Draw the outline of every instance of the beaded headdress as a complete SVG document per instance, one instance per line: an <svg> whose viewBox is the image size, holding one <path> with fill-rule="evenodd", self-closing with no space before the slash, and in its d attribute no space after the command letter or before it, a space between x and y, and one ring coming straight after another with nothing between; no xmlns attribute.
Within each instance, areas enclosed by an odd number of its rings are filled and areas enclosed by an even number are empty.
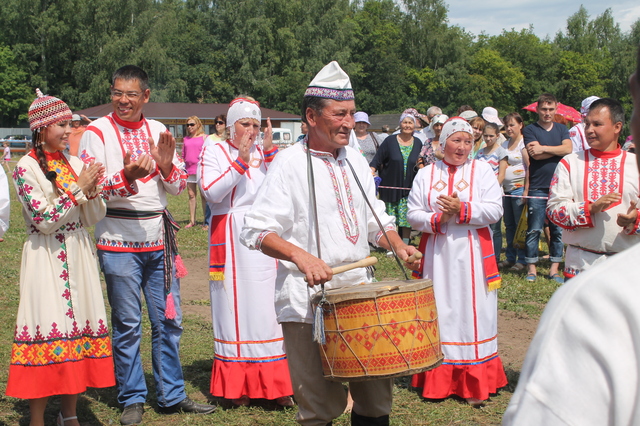
<svg viewBox="0 0 640 426"><path fill-rule="evenodd" d="M56 123L63 120L72 120L72 113L67 104L59 98L47 95L43 95L40 89L36 89L36 98L32 103L28 112L28 118L30 125L30 129L33 131Z"/></svg>

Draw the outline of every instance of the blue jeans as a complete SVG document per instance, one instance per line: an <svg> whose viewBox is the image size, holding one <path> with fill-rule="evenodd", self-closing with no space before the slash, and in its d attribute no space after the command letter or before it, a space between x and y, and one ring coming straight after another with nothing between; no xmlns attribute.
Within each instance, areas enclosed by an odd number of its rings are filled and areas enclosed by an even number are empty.
<svg viewBox="0 0 640 426"><path fill-rule="evenodd" d="M212 212L208 202L206 204L204 221L204 225L208 226L210 224L210 220L212 215Z"/></svg>
<svg viewBox="0 0 640 426"><path fill-rule="evenodd" d="M528 226L526 238L526 251L525 262L528 264L534 264L538 262L538 251L540 234L543 230L545 222L547 199L528 199ZM562 261L563 251L564 247L562 241L562 229L549 220L550 239L549 244L549 258L552 263L558 263ZM533 189L529 191L529 196L548 197L548 190Z"/></svg>
<svg viewBox="0 0 640 426"><path fill-rule="evenodd" d="M178 278L173 280L172 293L175 298L176 319L165 318L165 305L163 251L141 252L114 252L98 250L98 256L107 286L108 299L112 310L111 318L113 351L116 377L118 388L118 401L125 406L146 401L147 389L140 353L140 347L142 332L142 292L146 301L152 334L152 363L158 403L159 407L167 407L178 403L186 398L182 368L179 357L179 345L182 332L180 301L180 286Z"/></svg>
<svg viewBox="0 0 640 426"><path fill-rule="evenodd" d="M525 264L525 250L513 248L513 243L516 231L524 206L521 198L511 197L503 197L503 209L504 211L503 218L505 226L506 240L506 260L512 264L517 263ZM506 194L509 195L514 195L518 196L523 194L524 189L520 188Z"/></svg>

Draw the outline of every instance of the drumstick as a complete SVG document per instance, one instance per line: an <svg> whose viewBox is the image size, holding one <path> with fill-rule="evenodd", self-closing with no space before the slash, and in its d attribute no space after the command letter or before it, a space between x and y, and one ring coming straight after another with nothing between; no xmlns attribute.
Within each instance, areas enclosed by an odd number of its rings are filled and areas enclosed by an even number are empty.
<svg viewBox="0 0 640 426"><path fill-rule="evenodd" d="M377 263L378 259L375 257L371 256L356 262L338 267L332 268L332 271L334 275L354 269L362 267L366 267L371 266ZM307 282L307 278L305 276L304 281Z"/></svg>
<svg viewBox="0 0 640 426"><path fill-rule="evenodd" d="M371 266L377 263L378 259L375 257L371 256L354 263L349 264L333 268L332 269L334 275L351 270L356 268L365 267Z"/></svg>
<svg viewBox="0 0 640 426"><path fill-rule="evenodd" d="M422 253L418 251L416 252L407 258L406 263L412 263L417 260L420 260L422 257Z"/></svg>

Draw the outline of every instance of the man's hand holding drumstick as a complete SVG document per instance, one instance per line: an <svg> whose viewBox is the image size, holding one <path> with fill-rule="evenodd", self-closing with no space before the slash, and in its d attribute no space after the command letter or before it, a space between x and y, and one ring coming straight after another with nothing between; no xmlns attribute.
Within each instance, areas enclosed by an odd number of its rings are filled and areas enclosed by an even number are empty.
<svg viewBox="0 0 640 426"><path fill-rule="evenodd" d="M333 277L333 271L323 260L286 241L274 233L270 233L263 240L261 246L261 251L267 255L279 259L289 261L295 263L298 268L305 276L309 287L313 287L330 281ZM395 231L389 231L388 234L398 256L401 260L410 262L405 264L409 269L416 270L420 268L420 258L417 256L409 260L409 256L417 254L421 257L421 255L415 247L405 244ZM390 250L386 238L382 237L379 242L380 247Z"/></svg>
<svg viewBox="0 0 640 426"><path fill-rule="evenodd" d="M393 231L387 231L387 234L396 253L400 259L404 262L406 267L412 270L418 270L420 267L420 260L422 256L416 247L404 243L404 242L397 232ZM379 246L387 250L391 250L387 240L383 235L378 242Z"/></svg>

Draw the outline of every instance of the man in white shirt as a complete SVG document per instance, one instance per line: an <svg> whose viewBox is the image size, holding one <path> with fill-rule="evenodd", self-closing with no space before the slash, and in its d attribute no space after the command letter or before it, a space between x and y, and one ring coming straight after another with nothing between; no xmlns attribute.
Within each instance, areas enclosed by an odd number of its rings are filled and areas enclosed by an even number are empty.
<svg viewBox="0 0 640 426"><path fill-rule="evenodd" d="M136 66L128 65L116 70L112 77L111 96L114 112L92 122L81 138L79 150L81 159L86 162L95 159L106 167L106 175L102 182L101 196L107 201L107 214L95 227L99 261L105 277L108 297L112 310L113 351L118 391L118 402L124 406L120 421L123 426L141 423L147 396L147 387L140 352L142 336L142 293L147 304L149 317L153 331L151 340L154 378L159 411L164 413L185 412L209 414L215 410L214 406L195 403L186 395L179 352L181 334L180 285L173 272L173 261L176 254L172 243L174 229L167 211L167 195L179 195L186 186L186 175L183 162L175 154L175 140L162 123L144 117L143 110L150 97L147 73Z"/></svg>
<svg viewBox="0 0 640 426"><path fill-rule="evenodd" d="M582 273L558 290L545 308L537 331L528 351L516 390L503 418L503 426L606 425L640 425L640 326L640 287L637 282L640 271L640 243L632 247ZM631 122L632 134L640 138L640 52L636 71L630 78L630 88L634 106Z"/></svg>
<svg viewBox="0 0 640 426"><path fill-rule="evenodd" d="M564 278L571 278L617 253L624 251L640 241L640 224L637 211L639 174L636 165L636 156L620 149L619 137L624 125L624 110L619 101L609 98L595 100L585 120L585 131L590 149L572 153L564 157L557 166L551 182L547 207L547 218L563 229L562 242L567 245L565 259ZM623 227L618 224L621 215L629 218Z"/></svg>
<svg viewBox="0 0 640 426"><path fill-rule="evenodd" d="M313 287L326 282L328 288L344 287L372 280L364 269L355 269L334 277L331 268L360 260L369 255L369 242L389 250L389 244L368 208L356 182L356 175L387 233L391 243L402 261L417 251L414 247L405 245L395 230L394 218L386 214L384 204L375 197L375 186L367 162L360 153L348 146L350 133L354 126L355 102L349 78L335 61L321 70L308 87L303 100L303 120L309 125L308 141L296 144L279 154L272 164L258 196L250 210L246 213L241 242L247 246L279 259L275 300L277 317L283 328L286 352L298 410L297 421L304 426L324 426L343 413L347 403L347 396L342 384L324 379L318 345L312 339L313 309L309 299L317 292ZM353 399L352 425L388 425L392 401L393 379L351 382L350 388ZM310 185L306 178L309 165L314 177L317 216L310 206ZM316 240L316 223L320 242Z"/></svg>

